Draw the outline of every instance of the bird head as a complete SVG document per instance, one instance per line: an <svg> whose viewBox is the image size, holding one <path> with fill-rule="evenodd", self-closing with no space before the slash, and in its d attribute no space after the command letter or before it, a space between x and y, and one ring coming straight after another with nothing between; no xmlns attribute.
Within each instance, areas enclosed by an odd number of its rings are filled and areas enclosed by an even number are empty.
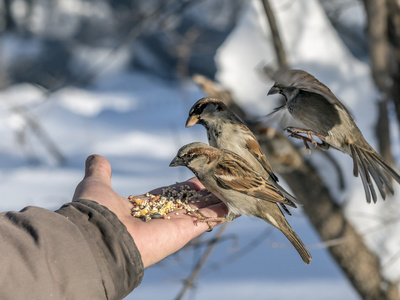
<svg viewBox="0 0 400 300"><path fill-rule="evenodd" d="M197 101L192 107L189 112L188 118L186 122L186 128L194 125L198 123L200 124L204 124L214 119L217 119L219 115L223 114L228 111L227 106L221 101L215 98L206 97Z"/></svg>
<svg viewBox="0 0 400 300"><path fill-rule="evenodd" d="M268 92L267 96L268 95L279 94L282 92L282 88L275 83Z"/></svg>
<svg viewBox="0 0 400 300"><path fill-rule="evenodd" d="M286 102L290 101L296 97L300 91L298 88L294 87L286 87L282 86L278 83L275 83L273 87L269 90L268 95L276 94L278 93L285 97Z"/></svg>
<svg viewBox="0 0 400 300"><path fill-rule="evenodd" d="M199 142L194 142L183 146L179 149L177 154L171 162L169 166L171 167L180 166L185 166L189 167L195 162L202 162L207 163L208 159L209 153L213 151L214 148L203 143Z"/></svg>
<svg viewBox="0 0 400 300"><path fill-rule="evenodd" d="M274 85L271 88L268 93L268 95L278 94L278 93L284 96L286 101L287 102L295 98L301 90L307 88L308 84L312 83L315 78L307 72L300 70L287 70L283 69L278 71L272 76L275 81Z"/></svg>

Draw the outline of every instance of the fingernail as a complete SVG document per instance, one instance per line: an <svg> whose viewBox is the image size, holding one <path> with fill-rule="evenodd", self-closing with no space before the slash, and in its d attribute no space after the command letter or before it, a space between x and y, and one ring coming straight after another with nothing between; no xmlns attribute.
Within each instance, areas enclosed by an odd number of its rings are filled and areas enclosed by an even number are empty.
<svg viewBox="0 0 400 300"><path fill-rule="evenodd" d="M86 160L85 164L85 168L88 169L88 168L91 164L95 157L94 155L90 155Z"/></svg>

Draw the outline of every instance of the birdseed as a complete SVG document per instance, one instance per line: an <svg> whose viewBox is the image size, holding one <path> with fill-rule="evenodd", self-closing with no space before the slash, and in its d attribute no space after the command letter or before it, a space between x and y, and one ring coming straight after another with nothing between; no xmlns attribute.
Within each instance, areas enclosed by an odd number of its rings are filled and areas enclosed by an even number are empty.
<svg viewBox="0 0 400 300"><path fill-rule="evenodd" d="M152 219L171 219L167 214L177 210L184 209L188 212L195 210L188 205L191 203L200 202L199 198L200 196L197 191L192 189L187 185L181 185L178 190L174 187L165 187L160 195L155 195L148 193L145 194L146 198L134 197L131 195L127 197L133 205L131 212L132 216L139 218L146 222L150 221Z"/></svg>

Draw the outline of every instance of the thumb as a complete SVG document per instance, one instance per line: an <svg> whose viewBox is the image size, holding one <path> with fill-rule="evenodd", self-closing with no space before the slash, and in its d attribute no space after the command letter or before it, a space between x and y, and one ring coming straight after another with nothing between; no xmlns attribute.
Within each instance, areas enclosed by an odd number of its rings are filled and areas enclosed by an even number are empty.
<svg viewBox="0 0 400 300"><path fill-rule="evenodd" d="M111 184L111 167L108 161L103 157L99 155L91 155L86 159L85 166L85 173L84 180L99 181L100 181L110 186Z"/></svg>
<svg viewBox="0 0 400 300"><path fill-rule="evenodd" d="M103 157L99 155L91 155L86 159L85 166L85 174L83 180L78 184L73 197L73 201L81 198L90 199L97 197L99 192L100 194L103 188L111 188L111 167L108 161Z"/></svg>

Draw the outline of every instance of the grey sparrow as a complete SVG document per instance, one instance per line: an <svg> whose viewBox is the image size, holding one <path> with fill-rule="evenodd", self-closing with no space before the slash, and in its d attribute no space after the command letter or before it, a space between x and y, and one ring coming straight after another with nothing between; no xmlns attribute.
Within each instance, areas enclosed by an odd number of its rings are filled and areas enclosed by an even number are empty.
<svg viewBox="0 0 400 300"><path fill-rule="evenodd" d="M386 196L385 186L392 195L393 188L387 174L400 184L400 177L367 142L348 110L331 91L328 87L319 81L313 75L301 70L279 70L274 77L275 83L269 91L268 95L279 93L285 97L285 104L275 109L273 114L286 108L294 120L301 124L301 127L290 127L286 128L291 137L302 139L307 149L310 142L324 150L331 147L351 156L353 160L353 173L356 178L360 175L363 185L367 202L371 204L371 199L376 204L377 198L372 179L384 200ZM318 137L320 142L313 138Z"/></svg>

